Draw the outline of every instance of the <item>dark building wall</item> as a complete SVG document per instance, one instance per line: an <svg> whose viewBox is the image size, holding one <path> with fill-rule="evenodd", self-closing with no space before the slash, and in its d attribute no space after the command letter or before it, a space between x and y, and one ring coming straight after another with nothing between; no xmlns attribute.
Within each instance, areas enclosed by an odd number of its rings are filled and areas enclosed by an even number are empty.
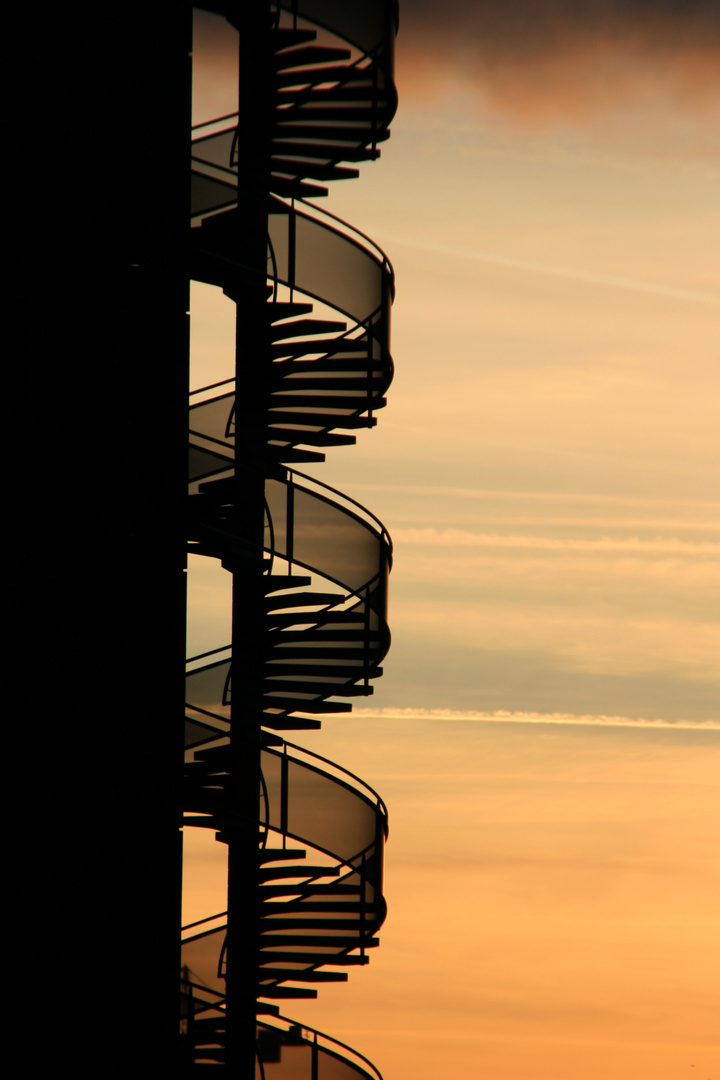
<svg viewBox="0 0 720 1080"><path fill-rule="evenodd" d="M33 824L26 880L34 917L28 963L42 1036L32 1048L34 1057L71 1061L74 1075L167 1075L177 1039L177 988L180 879L179 798L184 680L185 532L188 281L185 255L188 218L191 8L145 2L60 8L27 20L20 40L20 91L35 101L26 130L26 201L21 335L25 358L25 442L37 456L26 490L29 562L22 608L31 662L27 695L32 719Z"/></svg>

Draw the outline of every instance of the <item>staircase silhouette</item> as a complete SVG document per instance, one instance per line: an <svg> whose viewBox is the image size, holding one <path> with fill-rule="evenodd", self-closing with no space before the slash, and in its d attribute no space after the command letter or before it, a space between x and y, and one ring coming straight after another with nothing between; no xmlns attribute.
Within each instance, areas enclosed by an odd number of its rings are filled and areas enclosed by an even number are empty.
<svg viewBox="0 0 720 1080"><path fill-rule="evenodd" d="M247 605L233 620L233 642L187 660L186 761L183 794L184 828L210 828L251 883L240 902L230 883L228 908L183 928L181 985L183 1061L187 1069L223 1065L238 1067L238 1008L230 979L255 1001L255 1074L257 1078L380 1077L373 1065L346 1045L279 1015L284 999L314 998L323 983L346 981L348 969L366 964L384 919L383 858L389 824L383 799L351 772L286 740L283 733L317 728L324 713L350 712L353 698L371 695L391 640L385 614L392 545L384 526L360 504L296 469L298 464L323 462L326 449L355 443L357 431L375 426L393 375L388 333L395 280L390 262L369 238L307 200L327 194L327 182L357 177L356 163L377 158L397 104L392 74L397 7L391 0L285 0L271 4L202 3L237 28L255 66L256 109L222 117L193 128L191 278L223 289L238 306L238 361L235 379L192 391L189 410L189 551L222 561ZM258 206L266 223L266 259L251 261L258 248ZM235 972L240 954L253 971Z"/></svg>

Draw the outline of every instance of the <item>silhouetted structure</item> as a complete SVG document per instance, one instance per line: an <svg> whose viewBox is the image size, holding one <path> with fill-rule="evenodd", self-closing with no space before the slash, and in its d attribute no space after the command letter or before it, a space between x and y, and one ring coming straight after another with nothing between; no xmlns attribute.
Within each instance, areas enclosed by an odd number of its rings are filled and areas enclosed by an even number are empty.
<svg viewBox="0 0 720 1080"><path fill-rule="evenodd" d="M328 191L317 183L358 175L344 164L375 158L396 106L391 61L396 11L386 0L329 4L320 0L287 0L277 5L208 3L202 6L228 19L227 33L238 32L240 55L239 113L200 125L193 134L191 277L221 288L237 305L236 378L191 394L191 550L220 559L233 576L233 645L189 661L185 825L213 829L228 848L228 909L188 928L182 945L188 1062L228 1062L242 1076L255 1076L256 1032L259 1062L280 1078L315 1079L333 1062L332 1076L377 1075L356 1053L279 1015L278 999L315 997L317 983L345 980L345 973L322 968L364 964L385 914L381 877L388 816L380 798L352 774L286 741L275 733L319 727L318 714L352 707L329 699L370 694L389 642L385 612L391 545L383 526L359 505L296 470L296 463L323 461L322 448L355 442L355 436L336 432L372 426L392 376L388 329L394 279L388 261L368 239L305 200Z"/></svg>
<svg viewBox="0 0 720 1080"><path fill-rule="evenodd" d="M50 16L36 32L39 76L48 105L36 171L42 258L31 257L43 314L28 329L38 388L32 416L49 464L62 452L73 477L45 485L31 538L33 581L28 624L46 641L33 701L44 731L34 762L44 796L33 832L39 848L28 878L40 910L29 958L32 969L62 973L63 993L47 1017L48 1060L81 1023L82 1041L72 1053L74 1075L173 1075L177 1058L177 989L181 854L179 826L213 829L228 851L228 909L183 932L181 1071L226 1063L239 1078L377 1077L375 1069L355 1051L279 1016L279 1000L315 996L317 984L346 978L340 969L365 964L383 919L382 868L388 817L382 800L353 774L294 745L277 733L317 727L322 712L350 710L350 703L329 700L369 694L389 642L385 608L391 545L383 526L361 506L295 469L374 424L392 376L388 334L394 275L385 256L365 237L305 200L325 194L324 182L358 175L348 164L375 158L396 107L392 62L397 13L393 0L249 0L201 5L239 38L239 111L192 131L192 233L188 243L191 8L144 0L111 12L79 10ZM190 514L187 509L187 319L189 278L220 287L238 305L236 380L190 395ZM233 577L233 644L184 664L184 566L188 527L192 551L219 559ZM180 822L182 681L186 681L184 820Z"/></svg>

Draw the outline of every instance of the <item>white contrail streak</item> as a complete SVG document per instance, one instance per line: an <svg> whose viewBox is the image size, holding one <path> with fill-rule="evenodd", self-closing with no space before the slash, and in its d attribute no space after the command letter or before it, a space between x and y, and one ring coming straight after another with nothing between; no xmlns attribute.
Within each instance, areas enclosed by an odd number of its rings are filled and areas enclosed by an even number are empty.
<svg viewBox="0 0 720 1080"><path fill-rule="evenodd" d="M386 707L381 709L361 708L353 709L353 716L370 719L395 719L535 724L570 726L596 726L638 728L648 730L662 729L671 730L720 731L720 720L695 721L689 720L671 721L659 718L653 719L591 714L546 713L498 710L492 711Z"/></svg>
<svg viewBox="0 0 720 1080"><path fill-rule="evenodd" d="M661 284L569 268L507 258L490 253L446 245L407 240L406 238L384 235L383 239L386 243L410 248L529 272L635 291L720 306L720 297L713 294L661 285Z"/></svg>
<svg viewBox="0 0 720 1080"><path fill-rule="evenodd" d="M709 541L686 541L675 538L661 538L645 540L636 537L620 538L601 537L597 539L567 538L478 533L458 529L404 528L393 529L393 538L396 543L401 543L428 546L498 548L505 550L537 550L573 553L613 553L659 555L680 555L690 557L720 557L720 543Z"/></svg>

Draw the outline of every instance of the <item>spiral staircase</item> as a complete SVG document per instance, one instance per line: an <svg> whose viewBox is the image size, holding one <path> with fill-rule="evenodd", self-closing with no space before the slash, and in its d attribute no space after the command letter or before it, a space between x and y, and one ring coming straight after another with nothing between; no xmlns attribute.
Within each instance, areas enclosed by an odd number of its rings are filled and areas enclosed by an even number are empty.
<svg viewBox="0 0 720 1080"><path fill-rule="evenodd" d="M388 813L380 797L351 772L286 740L285 733L318 728L322 714L350 711L352 698L371 695L390 641L386 615L391 542L382 524L358 503L296 469L299 464L323 462L326 449L354 443L359 429L374 426L393 376L388 332L394 285L391 264L371 240L308 200L327 194L327 182L358 176L356 163L377 158L396 107L392 65L397 9L392 0L289 0L237 3L208 0L201 6L238 30L241 49L239 111L193 129L191 278L222 289L238 306L236 378L190 394L189 527L190 551L219 560L233 576L233 643L187 660L184 828L211 829L228 852L228 906L183 929L181 988L182 1061L186 1070L225 1065L243 1078L297 1080L380 1076L366 1058L331 1038L279 1015L285 999L315 998L322 983L346 981L348 969L366 964L385 916L383 865Z"/></svg>

